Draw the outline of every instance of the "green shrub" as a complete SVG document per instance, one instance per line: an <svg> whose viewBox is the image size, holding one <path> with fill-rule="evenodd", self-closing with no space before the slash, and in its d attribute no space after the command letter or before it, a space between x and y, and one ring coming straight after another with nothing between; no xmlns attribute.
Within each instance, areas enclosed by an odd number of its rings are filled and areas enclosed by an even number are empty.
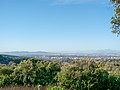
<svg viewBox="0 0 120 90"><path fill-rule="evenodd" d="M0 75L0 87L9 85L13 82L12 81L10 77L11 76L5 75Z"/></svg>
<svg viewBox="0 0 120 90"><path fill-rule="evenodd" d="M53 87L48 87L47 90L65 90L65 89L59 86L51 86Z"/></svg>

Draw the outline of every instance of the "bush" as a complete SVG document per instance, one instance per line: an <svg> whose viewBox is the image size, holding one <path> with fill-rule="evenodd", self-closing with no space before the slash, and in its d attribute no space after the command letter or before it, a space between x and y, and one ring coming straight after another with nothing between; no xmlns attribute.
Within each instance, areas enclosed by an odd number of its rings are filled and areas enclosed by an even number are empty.
<svg viewBox="0 0 120 90"><path fill-rule="evenodd" d="M11 78L9 77L11 76L5 75L0 75L0 87L6 86L11 84L12 82Z"/></svg>
<svg viewBox="0 0 120 90"><path fill-rule="evenodd" d="M94 62L86 62L83 63L83 62L73 64L69 64L62 67L62 70L58 73L56 78L58 82L58 85L65 87L65 89L76 90L120 90L120 78L112 76L110 76L108 72L102 69L97 68L96 64L92 63Z"/></svg>
<svg viewBox="0 0 120 90"><path fill-rule="evenodd" d="M53 87L48 87L47 90L65 90L65 89L59 86L51 86Z"/></svg>

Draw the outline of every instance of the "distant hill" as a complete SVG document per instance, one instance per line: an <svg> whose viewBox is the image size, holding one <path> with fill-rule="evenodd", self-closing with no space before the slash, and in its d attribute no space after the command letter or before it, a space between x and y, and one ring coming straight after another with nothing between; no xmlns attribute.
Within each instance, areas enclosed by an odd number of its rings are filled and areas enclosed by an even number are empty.
<svg viewBox="0 0 120 90"><path fill-rule="evenodd" d="M24 60L29 59L26 57L15 56L7 55L0 55L0 64L8 64L9 62L13 62L17 64Z"/></svg>
<svg viewBox="0 0 120 90"><path fill-rule="evenodd" d="M80 55L84 56L88 56L86 55L92 56L96 55L94 56L98 55L96 56L102 55L106 55L104 56L108 55L106 56L113 55L113 56L116 55L120 56L120 50L116 50L106 49L104 50L94 50L80 51L76 51L70 52L72 51L68 52L70 51L64 52L56 52L58 53L53 52L49 52L39 51L35 52L21 51L7 52L0 52L0 54L8 55L19 56L41 56L56 55L79 55L82 56Z"/></svg>
<svg viewBox="0 0 120 90"><path fill-rule="evenodd" d="M50 55L54 53L45 52L41 51L34 52L22 51L15 51L13 52L1 52L0 54L8 55L21 56L32 56L45 55Z"/></svg>

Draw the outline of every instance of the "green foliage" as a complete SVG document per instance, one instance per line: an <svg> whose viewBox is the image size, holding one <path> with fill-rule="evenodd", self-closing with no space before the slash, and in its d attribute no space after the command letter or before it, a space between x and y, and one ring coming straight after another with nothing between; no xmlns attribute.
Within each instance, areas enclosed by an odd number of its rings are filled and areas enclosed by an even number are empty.
<svg viewBox="0 0 120 90"><path fill-rule="evenodd" d="M21 57L17 56L5 55L0 55L0 63L3 64L9 64L9 62L12 62L17 63L17 64L26 59L28 59L28 58L20 56Z"/></svg>
<svg viewBox="0 0 120 90"><path fill-rule="evenodd" d="M42 85L46 85L52 83L56 82L55 81L54 78L56 75L59 70L60 72L60 64L57 62L41 61L38 60L38 61L34 59L27 59L29 60L25 60L22 62L15 68L13 73L12 74L13 79L15 84L30 85L35 85L39 84Z"/></svg>
<svg viewBox="0 0 120 90"><path fill-rule="evenodd" d="M10 77L11 76L5 75L0 75L0 87L9 85L13 82L12 81Z"/></svg>
<svg viewBox="0 0 120 90"><path fill-rule="evenodd" d="M66 90L64 89L73 90L120 90L120 64L119 60L117 61L108 62L100 61L100 62L92 60L86 60L76 61L69 63L66 64L57 62L58 61L51 61L35 59L30 58L32 59L25 60L20 63L21 64L16 65L15 63L11 62L7 65L1 65L0 68L0 87L10 85L19 85L38 86L36 85L48 86L48 90Z"/></svg>
<svg viewBox="0 0 120 90"><path fill-rule="evenodd" d="M53 62L43 61L39 63L37 63L37 68L38 66L36 73L36 77L37 75L36 79L36 83L40 83L38 84L43 85L55 83L55 81L54 77L56 76L57 72L61 71L60 70L60 64L57 62Z"/></svg>
<svg viewBox="0 0 120 90"><path fill-rule="evenodd" d="M65 90L65 89L59 86L55 86L51 87L48 87L47 90Z"/></svg>
<svg viewBox="0 0 120 90"><path fill-rule="evenodd" d="M111 19L112 28L112 32L116 34L120 34L120 0L110 0L113 4L114 5L114 9L115 13L113 17Z"/></svg>
<svg viewBox="0 0 120 90"><path fill-rule="evenodd" d="M1 68L0 71L0 75L9 75L13 73L13 69L11 67L5 66Z"/></svg>
<svg viewBox="0 0 120 90"><path fill-rule="evenodd" d="M15 68L13 73L12 74L14 82L14 83L19 84L25 84L23 85L28 84L33 84L34 83L34 79L35 75L34 77L35 73L35 69L33 65L32 60L31 62L28 58L28 60L25 60L22 62Z"/></svg>
<svg viewBox="0 0 120 90"><path fill-rule="evenodd" d="M58 85L63 86L67 89L78 90L120 90L120 78L117 78L113 76L110 76L108 72L104 70L97 67L95 63L96 62L86 61L81 61L81 62L73 64L66 65L62 67L62 69L58 74L56 78L58 81Z"/></svg>
<svg viewBox="0 0 120 90"><path fill-rule="evenodd" d="M89 89L93 87L94 83L91 83L95 81L94 80L92 76L93 71L94 73L94 67L93 69L94 65L93 67L94 63L93 62L89 63L91 62L82 61L71 65L67 65L63 66L61 72L59 72L57 77L56 77L58 81L58 85L64 86L65 88L75 90L87 90L89 87Z"/></svg>

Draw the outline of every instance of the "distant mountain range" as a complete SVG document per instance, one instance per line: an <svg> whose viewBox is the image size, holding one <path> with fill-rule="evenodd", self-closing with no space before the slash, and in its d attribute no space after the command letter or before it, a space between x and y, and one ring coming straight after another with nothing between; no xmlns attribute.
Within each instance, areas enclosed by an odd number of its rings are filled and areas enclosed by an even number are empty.
<svg viewBox="0 0 120 90"><path fill-rule="evenodd" d="M106 49L104 50L95 50L81 51L67 52L69 51L65 52L49 52L39 51L35 52L21 51L7 52L0 52L0 54L7 55L21 56L41 56L45 55L43 56L50 55L86 55L84 56L89 55L120 55L120 50L116 50Z"/></svg>
<svg viewBox="0 0 120 90"><path fill-rule="evenodd" d="M14 51L12 52L0 52L0 54L7 55L22 56L32 56L45 55L50 55L54 53L40 51L34 52L22 51Z"/></svg>

